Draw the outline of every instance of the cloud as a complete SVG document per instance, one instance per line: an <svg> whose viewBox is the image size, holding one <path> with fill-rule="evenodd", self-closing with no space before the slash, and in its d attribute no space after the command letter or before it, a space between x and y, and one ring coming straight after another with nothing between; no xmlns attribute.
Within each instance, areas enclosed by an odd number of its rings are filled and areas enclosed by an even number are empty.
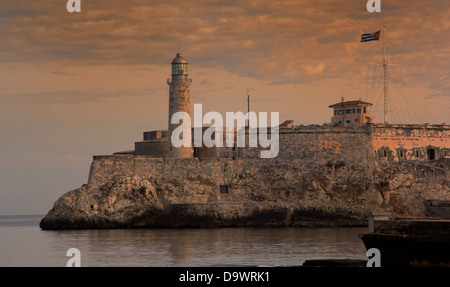
<svg viewBox="0 0 450 287"><path fill-rule="evenodd" d="M59 71L53 71L52 74L61 75L70 76L75 75L74 73L70 73Z"/></svg>
<svg viewBox="0 0 450 287"><path fill-rule="evenodd" d="M442 7L446 4L445 0L427 1L384 1L381 13L368 13L365 9L365 1L328 0L241 1L233 0L158 1L133 0L125 1L83 1L82 13L67 14L64 6L50 0L42 0L37 3L24 0L8 1L0 0L3 5L0 22L5 40L0 42L0 60L5 63L17 63L26 62L38 65L53 65L55 74L70 76L67 71L57 67L81 65L87 68L97 66L145 66L150 64L162 67L167 66L177 49L181 46L192 67L222 69L241 77L252 77L274 84L286 84L319 83L327 79L340 79L347 82L365 79L360 67L366 67L373 54L380 51L381 43L359 43L360 33L374 31L380 28L383 22L388 26L388 51L396 63L405 66L404 77L408 82L419 82L430 87L450 88L450 80L441 78L447 72L450 64L449 49L450 43L448 13Z"/></svg>
<svg viewBox="0 0 450 287"><path fill-rule="evenodd" d="M39 5L23 0L16 0L5 5L8 16L3 22L7 37L13 41L8 44L4 43L3 47L17 56L21 50L35 60L63 59L87 61L86 63L130 63L135 64L141 62L163 64L161 55L172 55L178 44L191 51L191 57L198 59L201 64L216 64L235 69L235 65L243 60L252 64L252 59L269 56L283 47L296 47L299 56L322 57L345 53L341 45L353 41L357 41L362 28L372 29L381 26L378 18L366 12L364 0L357 4L353 1L336 0L300 1L214 1L208 0L163 2L138 0L122 1L84 1L83 12L78 15L66 13L64 8L50 0L41 0ZM405 25L392 32L394 42L412 41L421 43L434 39L422 33L421 37L410 37L406 31L415 26L414 35L426 29L433 36L448 28L433 24L444 21L447 13L440 8L444 1L415 1L411 3L402 1L390 1L383 4L383 14L388 20L395 19L397 23L416 23L416 25ZM334 47L334 53L324 53L324 49L329 50ZM285 57L277 59L282 63L290 59ZM312 48L308 43L315 43ZM11 48L18 48L15 53ZM416 22L425 24L420 26Z"/></svg>

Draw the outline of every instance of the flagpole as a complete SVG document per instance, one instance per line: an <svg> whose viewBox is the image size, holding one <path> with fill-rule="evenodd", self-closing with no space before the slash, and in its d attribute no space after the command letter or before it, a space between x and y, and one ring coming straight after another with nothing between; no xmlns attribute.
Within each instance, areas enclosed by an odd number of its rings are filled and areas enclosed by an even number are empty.
<svg viewBox="0 0 450 287"><path fill-rule="evenodd" d="M387 38L385 25L383 23L383 60L384 80L384 123L385 125L387 121L388 105L388 80L387 82L388 74L386 56L386 38Z"/></svg>

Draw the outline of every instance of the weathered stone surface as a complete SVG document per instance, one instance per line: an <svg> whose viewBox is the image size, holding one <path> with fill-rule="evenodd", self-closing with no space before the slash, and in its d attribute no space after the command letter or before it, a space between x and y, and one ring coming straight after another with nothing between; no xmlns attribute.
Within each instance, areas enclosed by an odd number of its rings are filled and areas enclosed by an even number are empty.
<svg viewBox="0 0 450 287"><path fill-rule="evenodd" d="M111 228L254 226L335 226L366 225L366 216L369 211L387 209L400 216L424 216L426 212L425 199L448 199L450 194L446 174L428 177L401 163L365 164L350 163L341 159L320 164L295 159L271 160L259 159L229 160L221 159L202 161L195 159L155 159L130 155L94 156L88 184L67 193L60 198L41 223L42 229L79 228ZM220 184L229 186L229 193L220 193Z"/></svg>
<svg viewBox="0 0 450 287"><path fill-rule="evenodd" d="M389 211L400 217L421 217L427 215L426 200L450 200L448 170L450 159L446 158L450 128L446 126L392 126L370 125L362 127L338 127L325 125L321 126L302 126L280 129L280 151L277 157L272 159L259 159L260 148L238 148L238 159L214 158L159 158L124 153L104 156L94 156L87 184L62 196L42 221L40 226L46 229L69 228L110 228L208 226L244 226L289 225L322 226L366 225L366 213L381 210ZM440 159L428 162L425 156L428 151Z"/></svg>

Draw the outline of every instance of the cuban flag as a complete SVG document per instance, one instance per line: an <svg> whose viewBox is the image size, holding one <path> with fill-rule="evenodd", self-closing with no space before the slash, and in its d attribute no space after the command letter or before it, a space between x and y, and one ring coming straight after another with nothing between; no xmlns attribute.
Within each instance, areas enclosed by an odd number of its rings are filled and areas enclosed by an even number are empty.
<svg viewBox="0 0 450 287"><path fill-rule="evenodd" d="M362 34L361 37L361 42L376 41L378 41L380 37L380 34L381 30L373 33Z"/></svg>

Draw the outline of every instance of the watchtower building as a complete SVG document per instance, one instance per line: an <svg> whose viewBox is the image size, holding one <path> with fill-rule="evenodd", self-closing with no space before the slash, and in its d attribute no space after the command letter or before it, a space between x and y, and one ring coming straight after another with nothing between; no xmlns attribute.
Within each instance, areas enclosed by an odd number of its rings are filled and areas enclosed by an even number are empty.
<svg viewBox="0 0 450 287"><path fill-rule="evenodd" d="M355 101L342 101L341 102L328 106L334 109L333 113L333 117L331 119L331 124L342 124L363 125L374 122L374 117L368 113L368 107L373 105L370 103L359 100Z"/></svg>

